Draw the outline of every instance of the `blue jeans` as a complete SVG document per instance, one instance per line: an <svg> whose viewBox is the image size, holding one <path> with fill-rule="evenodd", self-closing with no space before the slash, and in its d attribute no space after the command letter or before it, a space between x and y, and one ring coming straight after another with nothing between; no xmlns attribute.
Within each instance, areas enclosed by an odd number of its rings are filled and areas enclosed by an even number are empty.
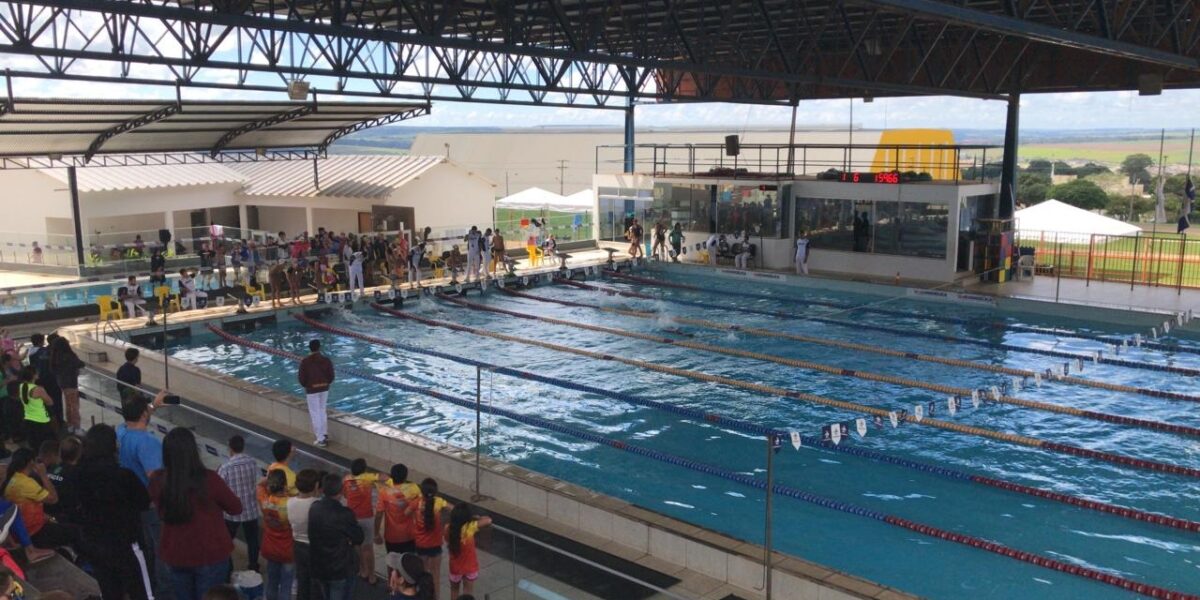
<svg viewBox="0 0 1200 600"><path fill-rule="evenodd" d="M229 579L230 573L228 561L224 560L217 563L196 567L181 568L175 567L169 567L173 582L176 600L202 600L206 592L213 587L227 583Z"/></svg>
<svg viewBox="0 0 1200 600"><path fill-rule="evenodd" d="M345 579L337 580L319 580L318 585L324 594L325 600L353 600L353 592L356 578L352 576Z"/></svg>
<svg viewBox="0 0 1200 600"><path fill-rule="evenodd" d="M277 563L267 559L265 578L265 600L290 600L295 572L295 563Z"/></svg>

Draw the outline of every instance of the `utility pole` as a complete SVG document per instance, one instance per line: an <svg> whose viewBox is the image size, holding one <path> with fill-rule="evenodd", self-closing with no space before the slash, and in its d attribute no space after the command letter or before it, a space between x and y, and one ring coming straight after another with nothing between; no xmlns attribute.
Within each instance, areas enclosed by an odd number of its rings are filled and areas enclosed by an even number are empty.
<svg viewBox="0 0 1200 600"><path fill-rule="evenodd" d="M564 183L566 164L568 161L564 159L559 159L558 161L559 165L558 168L560 172L559 181L560 179L560 195L564 195Z"/></svg>

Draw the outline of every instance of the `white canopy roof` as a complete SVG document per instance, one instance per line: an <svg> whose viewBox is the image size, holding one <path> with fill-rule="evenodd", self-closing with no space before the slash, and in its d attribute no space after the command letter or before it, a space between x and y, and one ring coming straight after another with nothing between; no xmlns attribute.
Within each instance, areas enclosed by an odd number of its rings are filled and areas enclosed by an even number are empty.
<svg viewBox="0 0 1200 600"><path fill-rule="evenodd" d="M496 208L502 208L528 210L542 210L577 213L590 211L593 207L592 190L585 190L567 197L536 187L532 187L498 200L496 204Z"/></svg>
<svg viewBox="0 0 1200 600"><path fill-rule="evenodd" d="M1028 208L1016 211L1014 216L1017 230L1024 232L1053 232L1086 235L1096 234L1109 235L1132 235L1141 229L1137 226L1107 217L1051 199Z"/></svg>

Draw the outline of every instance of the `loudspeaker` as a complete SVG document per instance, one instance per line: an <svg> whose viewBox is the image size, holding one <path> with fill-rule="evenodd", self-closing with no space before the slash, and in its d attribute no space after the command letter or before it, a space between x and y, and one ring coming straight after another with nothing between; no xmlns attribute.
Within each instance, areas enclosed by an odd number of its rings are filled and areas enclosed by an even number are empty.
<svg viewBox="0 0 1200 600"><path fill-rule="evenodd" d="M168 244L172 238L172 232L168 229L160 229L158 233L159 233L159 241L164 245Z"/></svg>
<svg viewBox="0 0 1200 600"><path fill-rule="evenodd" d="M1163 75L1155 73L1145 73L1138 76L1138 91L1140 96L1161 95L1163 90Z"/></svg>
<svg viewBox="0 0 1200 600"><path fill-rule="evenodd" d="M730 135L725 137L725 154L728 156L737 156L740 154L739 137L738 135Z"/></svg>

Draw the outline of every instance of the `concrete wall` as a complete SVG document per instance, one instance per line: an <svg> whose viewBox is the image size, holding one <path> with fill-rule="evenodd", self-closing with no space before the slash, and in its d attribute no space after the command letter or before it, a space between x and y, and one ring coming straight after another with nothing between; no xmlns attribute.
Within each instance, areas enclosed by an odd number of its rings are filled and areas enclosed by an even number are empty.
<svg viewBox="0 0 1200 600"><path fill-rule="evenodd" d="M276 234L280 231L284 231L291 238L306 229L306 217L304 208L295 208L258 205L260 229Z"/></svg>
<svg viewBox="0 0 1200 600"><path fill-rule="evenodd" d="M314 226L319 227L323 227L327 230L339 233L357 233L359 229L358 216L357 210L313 209Z"/></svg>
<svg viewBox="0 0 1200 600"><path fill-rule="evenodd" d="M441 163L435 166L394 192L386 201L385 205L414 207L414 222L409 229L417 230L428 226L437 229L478 225L481 229L492 222L496 189L492 183L457 165Z"/></svg>
<svg viewBox="0 0 1200 600"><path fill-rule="evenodd" d="M73 225L69 224L72 216L69 192L66 185L51 177L35 169L6 171L0 172L5 202L4 220L0 227L0 231L36 236L43 236L48 233L64 233L73 235ZM48 218L68 220L68 229L60 232L57 226L51 232Z"/></svg>

